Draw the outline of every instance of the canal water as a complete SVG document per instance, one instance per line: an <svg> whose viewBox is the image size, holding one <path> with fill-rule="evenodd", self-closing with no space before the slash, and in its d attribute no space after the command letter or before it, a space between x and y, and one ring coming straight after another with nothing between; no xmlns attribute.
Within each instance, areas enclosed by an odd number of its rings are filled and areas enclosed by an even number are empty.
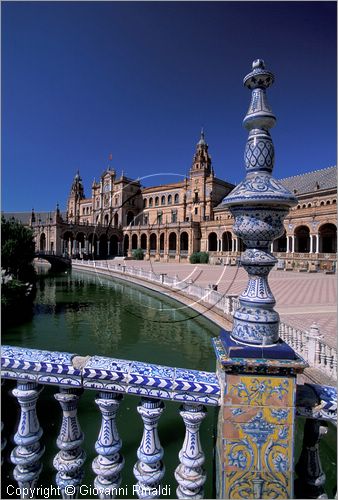
<svg viewBox="0 0 338 500"><path fill-rule="evenodd" d="M188 308L153 291L114 279L76 271L55 275L41 267L32 319L19 325L6 328L2 338L3 343L27 347L70 352L82 355L100 355L187 368L214 371L215 359L210 339L219 333L220 328ZM136 396L125 396L121 404L117 421L119 433L123 443L121 452L126 462L123 470L121 486L127 491L121 498L132 498L132 486L135 482L132 470L137 459L136 452L142 438L143 424L136 407L140 399ZM179 413L179 403L166 402L158 427L160 440L164 450L164 463L167 471L161 484L167 485L171 492L166 498L176 498L176 482L174 478L174 471L178 464L178 453L183 443L185 428ZM49 486L52 480L54 484L55 472L51 461L58 451L56 442L61 420L61 410L53 395L57 391L55 387L44 387L38 401L38 417L44 432L43 440L46 450L43 461L43 472L39 481L42 486ZM100 413L94 401L96 391L86 389L80 400L78 416L85 438L83 445L87 455L85 476L83 484L87 486L93 485L94 474L91 469L91 463L96 455L94 444L99 431L101 420ZM201 426L201 441L206 458L207 482L205 488L205 498L214 498L213 453L217 415L217 408L209 407L206 417ZM13 435L16 428L16 400L5 395L15 383L7 382L2 392L5 398L6 411L3 417L6 435ZM6 460L3 486L14 483L11 479L12 466L5 455ZM83 488L81 499L94 497ZM7 451L11 449L13 445L7 445Z"/></svg>
<svg viewBox="0 0 338 500"><path fill-rule="evenodd" d="M150 290L115 279L84 272L73 271L55 275L41 266L32 318L17 326L7 327L2 336L3 343L34 348L72 352L83 356L96 354L100 355L194 369L213 371L215 367L215 358L210 339L219 334L219 327L199 315L195 311ZM123 443L121 452L125 459L121 485L125 492L118 498L137 498L132 493L132 487L135 481L132 471L137 458L136 453L142 437L143 425L136 408L140 398L133 396L125 396L121 404L117 420L119 433ZM57 390L53 387L45 387L40 396L37 407L39 420L44 432L42 440L46 450L43 460L43 470L37 486L48 487L55 484L55 471L52 462L58 450L56 443L61 421L61 409L53 396ZM161 443L164 449L164 462L166 471L162 484L168 486L169 494L164 498L176 498L174 472L178 464L178 453L183 443L185 428L179 413L179 404L167 402L158 426ZM83 445L87 455L83 485L79 498L93 498L90 488L93 484L94 475L91 464L96 455L94 444L97 438L101 422L100 413L94 401L96 391L86 390L81 397L78 414L81 427L85 437ZM2 498L7 498L7 487L14 484L9 457L18 416L16 399L7 395L14 386L14 382L6 381L2 389L4 433L8 441L4 454L4 464L2 470ZM218 409L209 407L206 417L201 426L201 442L206 458L207 481L205 485L205 498L215 498L215 474L213 463ZM327 491L331 499L336 483L336 429L330 426L329 433L322 441L320 447L323 467L327 475ZM298 418L295 435L296 439L295 464L298 458L301 448L303 422ZM9 498L18 498L17 494Z"/></svg>

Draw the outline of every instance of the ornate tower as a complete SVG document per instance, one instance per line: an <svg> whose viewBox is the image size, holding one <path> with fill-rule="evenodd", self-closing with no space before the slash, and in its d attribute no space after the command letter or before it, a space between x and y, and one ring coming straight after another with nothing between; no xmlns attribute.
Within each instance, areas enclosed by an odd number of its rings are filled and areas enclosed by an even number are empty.
<svg viewBox="0 0 338 500"><path fill-rule="evenodd" d="M212 178L213 178L213 172L211 164L211 158L208 151L208 145L205 140L205 135L202 128L200 138L196 146L196 151L193 157L193 162L190 171L190 190L188 191L187 202L189 205L188 212L190 212L190 220L195 221L199 221L204 220L206 214L210 212L210 207L208 211L207 204L209 200L207 200L208 195L206 187L206 182Z"/></svg>
<svg viewBox="0 0 338 500"><path fill-rule="evenodd" d="M240 306L234 315L232 339L246 343L265 346L275 344L279 337L279 314L274 310L275 300L268 283L268 274L278 260L269 251L270 243L284 233L283 221L290 208L297 203L296 198L279 182L272 177L274 162L274 149L269 129L273 127L276 120L267 101L266 90L274 82L274 75L265 69L264 60L255 60L252 66L252 71L244 79L244 85L252 92L251 103L242 125L249 131L244 157L247 172L246 177L223 201L235 218L233 229L236 235L242 238L247 248L241 259L241 264L250 275L247 287L240 297Z"/></svg>
<svg viewBox="0 0 338 500"><path fill-rule="evenodd" d="M84 194L84 190L82 180L80 176L79 171L77 171L72 184L67 206L67 216L68 222L76 223L79 221L80 211L80 200L84 199L85 195Z"/></svg>
<svg viewBox="0 0 338 500"><path fill-rule="evenodd" d="M190 175L203 174L207 176L211 174L211 159L208 152L208 145L205 140L204 130L202 128L200 139L196 146L196 151L193 158L193 163L190 171Z"/></svg>

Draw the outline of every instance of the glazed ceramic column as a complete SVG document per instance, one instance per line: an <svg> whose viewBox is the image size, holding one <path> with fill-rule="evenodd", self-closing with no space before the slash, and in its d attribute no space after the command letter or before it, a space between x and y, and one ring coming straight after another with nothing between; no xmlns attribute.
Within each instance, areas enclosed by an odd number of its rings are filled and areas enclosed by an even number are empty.
<svg viewBox="0 0 338 500"><path fill-rule="evenodd" d="M274 161L274 149L269 130L277 121L267 101L266 90L274 81L273 73L266 70L263 60L255 60L251 72L244 79L244 84L252 93L251 103L243 124L249 133L244 156L247 177L222 201L234 217L233 231L245 244L246 248L241 257L241 265L247 271L249 278L246 288L239 298L239 307L235 310L232 332L224 331L213 341L217 357L217 373L223 395L219 417L216 453L218 498L293 498L293 461L296 373L301 372L306 365L289 346L279 339L279 314L274 310L275 300L268 283L268 274L277 261L270 251L271 243L285 232L283 222L289 210L297 200L283 185L272 177Z"/></svg>
<svg viewBox="0 0 338 500"><path fill-rule="evenodd" d="M185 403L180 410L180 414L184 421L186 428L186 432L184 442L182 448L179 453L180 465L176 468L175 477L179 485L176 491L177 498L181 499L185 498L194 499L199 499L204 497L203 487L206 480L206 475L203 466L205 460L205 456L202 450L199 435L199 427L206 415L206 408L201 405L193 405Z"/></svg>
<svg viewBox="0 0 338 500"><path fill-rule="evenodd" d="M157 429L158 421L164 409L164 405L162 401L154 399L142 398L141 403L137 408L138 413L140 414L144 423L144 430L142 440L137 452L138 460L135 465L133 470L135 478L137 479L136 491L138 498L156 498L160 497L160 483L165 473L165 469L162 461L163 453L163 449L160 443Z"/></svg>
<svg viewBox="0 0 338 500"><path fill-rule="evenodd" d="M72 389L60 388L60 392L55 395L55 399L59 402L63 412L60 433L57 439L57 445L60 451L58 452L53 461L53 465L57 469L56 482L61 491L62 498L78 498L79 488L83 478L83 466L86 458L86 454L81 447L84 437L77 418L77 409L79 398L80 390Z"/></svg>
<svg viewBox="0 0 338 500"><path fill-rule="evenodd" d="M279 314L274 310L275 300L268 284L268 274L277 261L270 251L271 242L282 235L284 231L283 221L291 206L295 205L297 200L283 185L272 177L274 161L274 146L268 129L274 126L276 120L267 101L266 90L274 81L274 75L265 69L263 61L259 60L253 62L253 70L244 78L244 84L252 93L251 103L243 122L244 126L249 132L244 157L247 172L246 177L223 201L224 206L229 209L235 220L233 228L234 233L243 240L247 248L241 257L241 264L249 274L249 280L246 289L240 297L240 307L234 315L234 325L231 336L236 340L253 345L270 345L278 341Z"/></svg>
<svg viewBox="0 0 338 500"><path fill-rule="evenodd" d="M116 415L123 396L121 394L105 392L101 391L95 401L100 409L102 416L102 423L98 439L95 444L95 449L98 455L94 460L92 466L93 470L97 475L94 481L94 485L99 491L99 498L115 498L115 493L121 482L121 471L124 465L124 460L120 452L122 443L117 430L116 423Z"/></svg>
<svg viewBox="0 0 338 500"><path fill-rule="evenodd" d="M38 389L38 385L34 382L19 381L17 383L17 388L13 389L13 394L17 399L20 405L21 409L20 419L17 431L14 436L15 447L11 454L11 462L16 465L13 475L19 485L21 498L34 498L34 488L36 487L38 479L42 469L41 458L44 452L44 448L40 443L40 439L43 433L38 420L36 412L36 404L42 388Z"/></svg>

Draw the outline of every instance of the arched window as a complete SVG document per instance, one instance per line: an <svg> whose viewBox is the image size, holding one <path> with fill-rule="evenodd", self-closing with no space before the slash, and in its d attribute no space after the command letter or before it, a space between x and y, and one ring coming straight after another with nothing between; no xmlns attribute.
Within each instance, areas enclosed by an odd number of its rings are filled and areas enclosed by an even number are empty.
<svg viewBox="0 0 338 500"><path fill-rule="evenodd" d="M158 206L159 204L159 197L157 197L159 196L155 197L155 206Z"/></svg>
<svg viewBox="0 0 338 500"><path fill-rule="evenodd" d="M149 240L150 250L150 254L155 254L156 252L157 242L157 238L156 234L152 233L150 236L150 242Z"/></svg>
<svg viewBox="0 0 338 500"><path fill-rule="evenodd" d="M161 205L164 205L165 203L165 198L164 194L161 198Z"/></svg>
<svg viewBox="0 0 338 500"><path fill-rule="evenodd" d="M295 251L301 253L308 253L310 249L310 232L308 227L306 226L300 226L295 229Z"/></svg>
<svg viewBox="0 0 338 500"><path fill-rule="evenodd" d="M153 198L149 198L149 207L152 207L153 205Z"/></svg>
<svg viewBox="0 0 338 500"><path fill-rule="evenodd" d="M217 237L216 233L213 232L209 234L208 239L208 250L211 251L217 251Z"/></svg>
<svg viewBox="0 0 338 500"><path fill-rule="evenodd" d="M227 231L222 234L222 251L224 252L228 252L232 251L232 234L228 231Z"/></svg>
<svg viewBox="0 0 338 500"><path fill-rule="evenodd" d="M147 201L146 197L143 201L143 207L146 208L147 206Z"/></svg>
<svg viewBox="0 0 338 500"><path fill-rule="evenodd" d="M146 250L147 248L147 236L146 234L142 234L141 236L140 243L141 249Z"/></svg>
<svg viewBox="0 0 338 500"><path fill-rule="evenodd" d="M138 247L138 238L137 234L133 234L132 237L132 249L137 249Z"/></svg>
<svg viewBox="0 0 338 500"><path fill-rule="evenodd" d="M168 195L168 204L172 204L172 195Z"/></svg>
<svg viewBox="0 0 338 500"><path fill-rule="evenodd" d="M176 192L174 199L174 202L175 204L179 203L179 196Z"/></svg>
<svg viewBox="0 0 338 500"><path fill-rule="evenodd" d="M134 225L134 215L132 211L128 211L127 214L127 218L126 223L127 221L127 226L132 225Z"/></svg>
<svg viewBox="0 0 338 500"><path fill-rule="evenodd" d="M187 254L188 252L188 244L189 240L188 233L186 232L182 232L180 236L180 253L183 254Z"/></svg>
<svg viewBox="0 0 338 500"><path fill-rule="evenodd" d="M169 236L169 256L170 254L172 255L176 253L177 243L177 236L175 232L171 232Z"/></svg>
<svg viewBox="0 0 338 500"><path fill-rule="evenodd" d="M319 229L320 243L320 247L319 251L326 253L337 253L337 229L335 225L331 223L327 223L322 225Z"/></svg>
<svg viewBox="0 0 338 500"><path fill-rule="evenodd" d="M160 236L160 254L163 254L164 252L164 238L165 236L163 232Z"/></svg>

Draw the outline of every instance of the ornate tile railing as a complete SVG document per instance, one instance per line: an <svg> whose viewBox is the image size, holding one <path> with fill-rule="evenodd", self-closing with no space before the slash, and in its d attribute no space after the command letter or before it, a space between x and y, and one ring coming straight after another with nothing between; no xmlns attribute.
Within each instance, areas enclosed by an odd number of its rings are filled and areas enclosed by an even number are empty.
<svg viewBox="0 0 338 500"><path fill-rule="evenodd" d="M95 447L97 454L91 465L95 474L94 485L101 498L113 498L120 484L124 461L122 454L122 444L116 424L116 416L124 394L128 394L142 397L137 409L144 423L143 437L137 452L138 459L134 467L135 491L140 498L155 498L161 495L161 480L164 474L163 453L157 429L158 421L164 409L164 402L169 400L181 403L180 414L185 424L186 432L175 474L178 498L202 498L206 477L203 467L205 458L199 439L199 427L206 414L206 406L222 406L221 385L215 373L98 356L81 357L75 354L7 346L2 346L1 369L1 378L17 380L17 386L13 391L21 410L20 420L14 437L15 447L11 454L11 462L15 465L13 476L19 485L22 499L28 497L27 488L33 491L37 483L42 467L44 448L40 441L43 432L38 421L36 405L42 385L51 385L59 388L54 398L61 404L62 422L57 443L59 450L53 461L56 472L56 483L63 498L76 498L83 478L83 469L86 458L82 445L84 438L77 416L77 407L82 391L86 389L98 391L95 402L101 413L102 421ZM319 429L317 422L328 421L335 423L337 414L337 394L335 388L306 384L297 387L296 414L307 418L309 428ZM302 460L306 460L309 446L309 438L305 437ZM318 452L314 457L319 462L318 473L323 477ZM314 477L308 474L304 481L312 484ZM318 431L317 447L322 434ZM2 447L7 445L3 439Z"/></svg>
<svg viewBox="0 0 338 500"><path fill-rule="evenodd" d="M16 446L11 455L11 461L15 466L13 475L19 485L22 498L26 498L28 489L34 490L41 471L41 460L44 450L40 442L42 431L37 418L36 407L41 385L57 385L60 391L54 396L60 404L63 414L62 424L57 442L60 451L55 457L53 463L57 472L56 481L63 498L77 498L83 477L83 467L86 457L81 445L84 439L77 417L77 407L82 389L93 389L98 391L96 402L102 415L102 425L95 446L97 454L91 467L96 475L94 484L101 498L113 498L121 481L121 473L124 463L120 450L122 446L116 425L116 414L124 394L140 396L141 400L137 408L144 424L143 438L137 451L138 459L134 467L134 475L136 480L135 491L139 498L155 498L161 495L160 483L164 474L163 453L157 430L158 421L164 409L163 401L171 400L182 404L179 412L187 428L179 459L179 464L175 472L179 498L197 495L201 498L206 477L203 467L205 457L199 440L199 427L206 414L206 406L220 406L220 387L215 373L145 363L98 356L81 357L74 354L8 346L2 346L1 373L3 379L17 379L17 387L13 392L21 408L21 417L14 439Z"/></svg>

